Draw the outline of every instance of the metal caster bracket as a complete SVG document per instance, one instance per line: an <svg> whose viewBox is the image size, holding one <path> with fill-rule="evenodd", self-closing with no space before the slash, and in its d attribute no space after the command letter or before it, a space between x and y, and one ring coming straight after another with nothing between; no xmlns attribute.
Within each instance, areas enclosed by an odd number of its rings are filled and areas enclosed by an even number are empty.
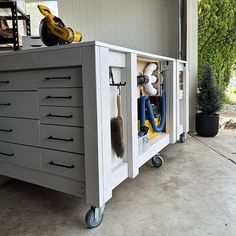
<svg viewBox="0 0 236 236"><path fill-rule="evenodd" d="M103 214L105 209L105 205L104 205L100 208L94 208L95 210L95 218L96 220L100 219Z"/></svg>

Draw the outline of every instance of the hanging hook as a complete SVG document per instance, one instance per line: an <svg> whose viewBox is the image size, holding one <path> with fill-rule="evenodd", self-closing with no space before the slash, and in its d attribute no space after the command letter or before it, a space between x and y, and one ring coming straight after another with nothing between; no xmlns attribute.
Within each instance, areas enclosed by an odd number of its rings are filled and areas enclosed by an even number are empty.
<svg viewBox="0 0 236 236"><path fill-rule="evenodd" d="M109 77L111 80L110 86L115 86L119 87L122 86L126 86L126 82L122 83L123 82L117 83L114 82L114 78L111 66L109 69Z"/></svg>

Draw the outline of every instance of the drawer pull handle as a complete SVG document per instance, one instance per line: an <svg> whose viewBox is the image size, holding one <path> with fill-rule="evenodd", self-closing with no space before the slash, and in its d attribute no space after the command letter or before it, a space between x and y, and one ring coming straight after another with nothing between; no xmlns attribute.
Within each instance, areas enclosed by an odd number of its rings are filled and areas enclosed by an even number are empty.
<svg viewBox="0 0 236 236"><path fill-rule="evenodd" d="M39 48L37 47L42 47L42 45L29 45L32 47Z"/></svg>
<svg viewBox="0 0 236 236"><path fill-rule="evenodd" d="M7 153L0 152L0 155L2 155L10 157L14 156L14 153L9 153L11 154Z"/></svg>
<svg viewBox="0 0 236 236"><path fill-rule="evenodd" d="M48 139L53 140L65 141L69 142L73 142L75 140L73 138L67 139L60 138L56 138L52 136L49 136Z"/></svg>
<svg viewBox="0 0 236 236"><path fill-rule="evenodd" d="M48 164L51 165L67 168L70 169L72 169L76 167L74 165L68 166L55 163L52 161Z"/></svg>
<svg viewBox="0 0 236 236"><path fill-rule="evenodd" d="M46 77L45 80L69 80L72 78L70 76L66 77L67 76L63 77Z"/></svg>
<svg viewBox="0 0 236 236"><path fill-rule="evenodd" d="M69 116L64 115L66 116L62 115L54 115L50 113L51 114L47 114L47 117L51 117L64 118L73 118L73 115L67 115Z"/></svg>
<svg viewBox="0 0 236 236"><path fill-rule="evenodd" d="M11 103L0 103L0 106L11 106Z"/></svg>
<svg viewBox="0 0 236 236"><path fill-rule="evenodd" d="M61 96L48 96L45 98L50 99L72 99L72 96L63 96L65 97Z"/></svg>
<svg viewBox="0 0 236 236"><path fill-rule="evenodd" d="M0 84L9 84L11 82L9 81L0 81Z"/></svg>
<svg viewBox="0 0 236 236"><path fill-rule="evenodd" d="M1 132L13 132L13 129L0 129Z"/></svg>

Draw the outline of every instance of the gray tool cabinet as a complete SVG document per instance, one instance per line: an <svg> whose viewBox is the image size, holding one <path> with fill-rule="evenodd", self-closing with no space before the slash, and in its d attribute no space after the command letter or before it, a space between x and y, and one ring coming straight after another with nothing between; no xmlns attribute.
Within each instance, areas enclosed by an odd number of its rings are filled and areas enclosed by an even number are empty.
<svg viewBox="0 0 236 236"><path fill-rule="evenodd" d="M112 196L112 190L128 177L133 178L139 174L139 168L169 144L185 137L188 130L188 82L187 63L170 58L140 52L99 42L85 42L76 44L9 53L0 56L0 174L43 186L80 197L85 195L87 203L91 207L86 216L86 223L91 228L95 227L101 223L105 204ZM139 151L140 142L138 136L138 112L137 101L139 94L137 88L137 76L149 62L158 63L166 95L166 119L165 130L147 143L144 150ZM111 135L110 122L112 118L117 116L116 99L118 92L117 86L111 86L111 80L109 76L109 69L112 69L115 83L124 84L120 88L124 126L124 132L125 152L123 158L117 158L111 146Z"/></svg>

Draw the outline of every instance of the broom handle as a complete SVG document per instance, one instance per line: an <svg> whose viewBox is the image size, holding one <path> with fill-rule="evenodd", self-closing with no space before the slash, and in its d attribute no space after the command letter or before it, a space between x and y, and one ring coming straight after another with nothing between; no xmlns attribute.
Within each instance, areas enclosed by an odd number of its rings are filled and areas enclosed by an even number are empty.
<svg viewBox="0 0 236 236"><path fill-rule="evenodd" d="M117 97L117 106L118 112L118 116L121 116L121 97L119 94Z"/></svg>

